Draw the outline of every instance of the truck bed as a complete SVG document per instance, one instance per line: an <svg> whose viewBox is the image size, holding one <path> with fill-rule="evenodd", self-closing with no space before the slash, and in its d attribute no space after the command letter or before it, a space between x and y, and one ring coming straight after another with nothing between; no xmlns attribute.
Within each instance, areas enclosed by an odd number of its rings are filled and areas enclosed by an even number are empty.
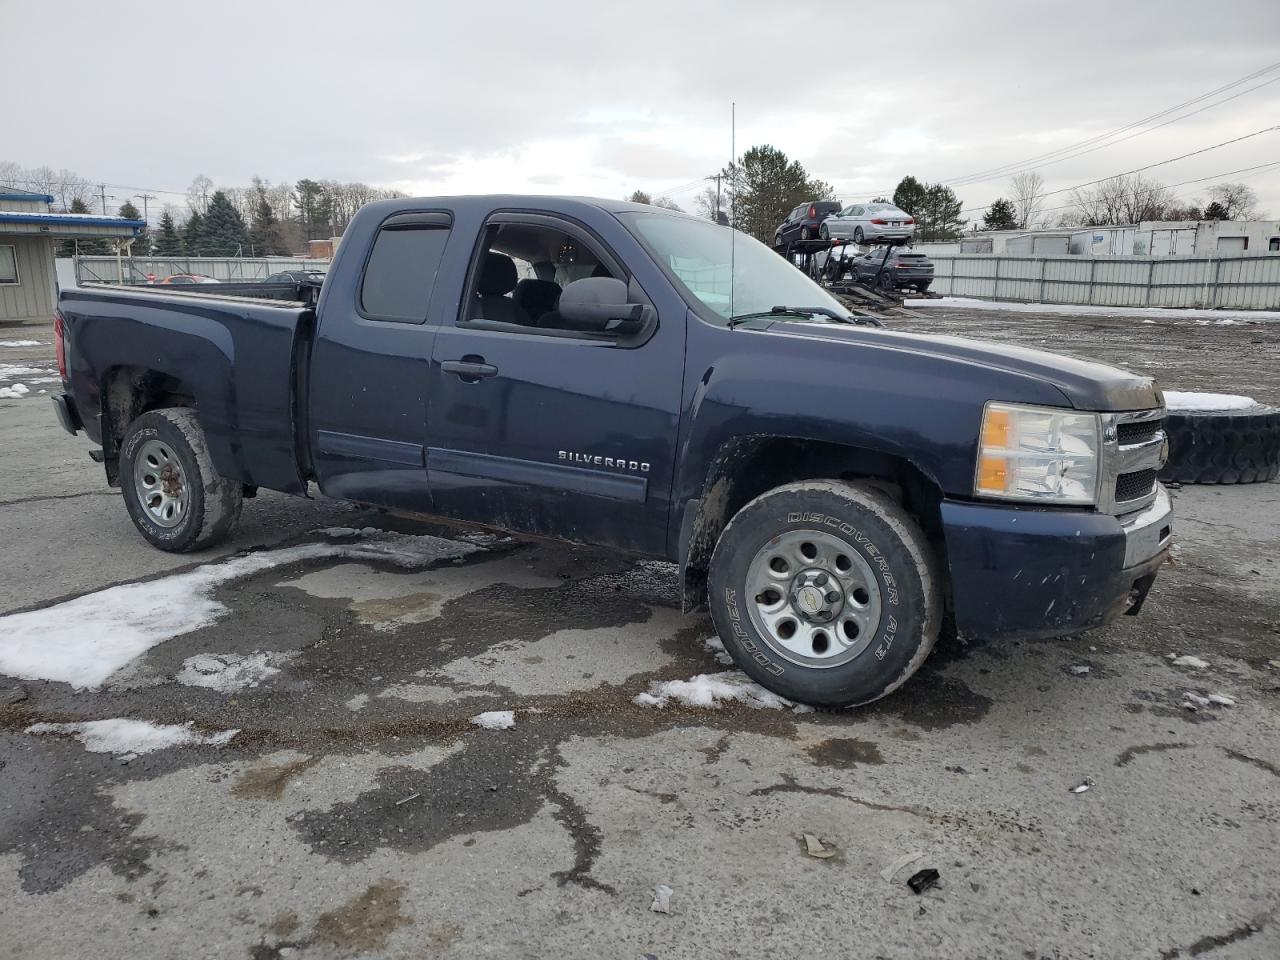
<svg viewBox="0 0 1280 960"><path fill-rule="evenodd" d="M155 288L113 287L103 285L64 290L59 299L67 337L69 390L87 433L111 454L129 417L137 412L122 405L158 406L160 400L194 406L205 432L211 457L221 476L297 494L306 490L299 467L294 389L298 353L315 320L311 306L295 301L275 301L194 291L178 293Z"/></svg>

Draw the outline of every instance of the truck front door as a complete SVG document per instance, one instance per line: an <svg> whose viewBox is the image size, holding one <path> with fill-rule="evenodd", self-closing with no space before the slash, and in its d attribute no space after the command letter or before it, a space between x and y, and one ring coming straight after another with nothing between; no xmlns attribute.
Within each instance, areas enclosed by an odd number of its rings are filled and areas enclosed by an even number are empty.
<svg viewBox="0 0 1280 960"><path fill-rule="evenodd" d="M668 288L650 298L617 254L583 224L541 213L504 212L486 220L457 316L441 324L433 347L428 426L427 472L438 513L510 529L665 556L683 372L685 306ZM571 332L559 321L556 306L560 292L570 281L593 276L610 276L629 283L629 300L652 304L658 317L644 338L614 339Z"/></svg>

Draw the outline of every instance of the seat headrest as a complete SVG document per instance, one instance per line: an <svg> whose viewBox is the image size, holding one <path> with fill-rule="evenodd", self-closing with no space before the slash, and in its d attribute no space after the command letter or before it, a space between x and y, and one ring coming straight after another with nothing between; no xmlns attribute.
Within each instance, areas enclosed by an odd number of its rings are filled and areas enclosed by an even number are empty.
<svg viewBox="0 0 1280 960"><path fill-rule="evenodd" d="M518 280L518 273L513 260L508 256L499 253L487 252L479 280L478 291L481 295L504 295L513 290Z"/></svg>

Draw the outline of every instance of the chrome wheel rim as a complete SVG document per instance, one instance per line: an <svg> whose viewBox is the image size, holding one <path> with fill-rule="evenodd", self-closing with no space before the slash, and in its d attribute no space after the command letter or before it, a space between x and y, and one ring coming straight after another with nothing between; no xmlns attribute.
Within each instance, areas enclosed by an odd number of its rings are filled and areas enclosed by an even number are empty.
<svg viewBox="0 0 1280 960"><path fill-rule="evenodd" d="M770 540L758 550L747 569L745 594L752 623L763 640L784 659L806 667L829 668L845 664L866 651L875 636L882 616L881 587L870 565L859 552L841 538L822 530L793 530Z"/></svg>
<svg viewBox="0 0 1280 960"><path fill-rule="evenodd" d="M164 528L177 527L186 516L189 503L187 480L177 455L170 446L157 439L149 439L142 444L134 461L133 478L138 500L152 522Z"/></svg>

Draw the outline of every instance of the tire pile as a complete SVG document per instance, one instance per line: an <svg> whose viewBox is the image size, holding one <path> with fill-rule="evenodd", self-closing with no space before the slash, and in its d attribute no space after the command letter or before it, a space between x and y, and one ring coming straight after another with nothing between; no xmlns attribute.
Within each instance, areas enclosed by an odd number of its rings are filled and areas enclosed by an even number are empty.
<svg viewBox="0 0 1280 960"><path fill-rule="evenodd" d="M1169 458L1159 476L1162 481L1195 484L1229 484L1263 482L1276 479L1280 474L1280 408L1259 404L1248 408L1217 410L1171 410L1166 413L1164 427L1169 443Z"/></svg>

